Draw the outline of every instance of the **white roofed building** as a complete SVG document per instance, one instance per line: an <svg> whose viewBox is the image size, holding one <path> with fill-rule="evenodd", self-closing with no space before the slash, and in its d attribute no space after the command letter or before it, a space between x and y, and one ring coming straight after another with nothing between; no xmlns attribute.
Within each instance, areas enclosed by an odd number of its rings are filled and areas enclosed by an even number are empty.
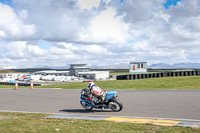
<svg viewBox="0 0 200 133"><path fill-rule="evenodd" d="M91 79L92 80L96 79L97 80L104 79L108 79L109 77L109 71L91 71L87 72L78 72L78 76L82 78Z"/></svg>
<svg viewBox="0 0 200 133"><path fill-rule="evenodd" d="M49 75L62 76L76 76L77 78L81 78L95 80L99 80L104 79L104 80L109 78L109 71L90 71L90 68L86 66L88 64L71 64L69 70L70 71L62 71L50 70L34 72L33 75L40 75L45 76Z"/></svg>

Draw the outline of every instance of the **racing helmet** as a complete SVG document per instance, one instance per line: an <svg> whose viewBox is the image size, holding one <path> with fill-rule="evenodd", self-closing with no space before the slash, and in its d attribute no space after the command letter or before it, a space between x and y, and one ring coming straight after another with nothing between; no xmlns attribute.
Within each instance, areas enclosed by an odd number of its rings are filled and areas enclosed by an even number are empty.
<svg viewBox="0 0 200 133"><path fill-rule="evenodd" d="M93 86L97 86L92 82L91 81L88 85L88 88L91 89L92 89Z"/></svg>

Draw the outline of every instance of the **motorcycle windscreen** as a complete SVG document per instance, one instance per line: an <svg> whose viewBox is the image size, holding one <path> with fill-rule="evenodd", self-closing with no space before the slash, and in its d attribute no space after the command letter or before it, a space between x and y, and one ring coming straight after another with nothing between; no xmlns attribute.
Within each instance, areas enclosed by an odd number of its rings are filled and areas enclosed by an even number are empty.
<svg viewBox="0 0 200 133"><path fill-rule="evenodd" d="M111 92L107 92L106 101L110 100L111 99L116 95L117 91L109 91Z"/></svg>

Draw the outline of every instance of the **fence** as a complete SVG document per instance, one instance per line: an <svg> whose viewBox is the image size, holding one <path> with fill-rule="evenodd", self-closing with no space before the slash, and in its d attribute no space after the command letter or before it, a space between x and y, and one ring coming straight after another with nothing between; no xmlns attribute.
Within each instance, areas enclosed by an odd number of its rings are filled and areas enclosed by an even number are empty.
<svg viewBox="0 0 200 133"><path fill-rule="evenodd" d="M0 82L0 85L13 85L14 87L15 83L16 82ZM31 83L18 83L18 86L31 86ZM35 84L34 82L33 86L41 86L41 84Z"/></svg>
<svg viewBox="0 0 200 133"><path fill-rule="evenodd" d="M168 77L183 76L191 76L200 75L200 71L178 71L176 72L168 72L156 73L140 74L132 74L124 75L120 75L115 78L118 80L131 80L140 79L153 78Z"/></svg>

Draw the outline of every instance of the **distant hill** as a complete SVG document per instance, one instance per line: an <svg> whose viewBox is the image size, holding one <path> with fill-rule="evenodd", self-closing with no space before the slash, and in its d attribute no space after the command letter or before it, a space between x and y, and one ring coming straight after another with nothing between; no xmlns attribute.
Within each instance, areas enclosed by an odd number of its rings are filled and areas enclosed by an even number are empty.
<svg viewBox="0 0 200 133"><path fill-rule="evenodd" d="M0 70L0 73L18 73L16 71L12 70Z"/></svg>
<svg viewBox="0 0 200 133"><path fill-rule="evenodd" d="M200 63L176 63L171 65L163 63L159 63L157 64L153 64L150 66L148 66L148 68L157 69L200 69Z"/></svg>
<svg viewBox="0 0 200 133"><path fill-rule="evenodd" d="M149 66L148 67L148 68L157 69L200 69L200 63L177 63L170 65L171 64L161 63L156 63L158 64L153 64ZM97 68L100 69L100 68L103 69L129 69L129 63L119 63L117 64L112 65L97 67L99 66L90 66L90 68L97 69ZM148 61L147 64L148 66Z"/></svg>
<svg viewBox="0 0 200 133"><path fill-rule="evenodd" d="M97 69L129 69L129 63L118 63L118 64L103 66L93 66L95 65L90 66L90 68Z"/></svg>

